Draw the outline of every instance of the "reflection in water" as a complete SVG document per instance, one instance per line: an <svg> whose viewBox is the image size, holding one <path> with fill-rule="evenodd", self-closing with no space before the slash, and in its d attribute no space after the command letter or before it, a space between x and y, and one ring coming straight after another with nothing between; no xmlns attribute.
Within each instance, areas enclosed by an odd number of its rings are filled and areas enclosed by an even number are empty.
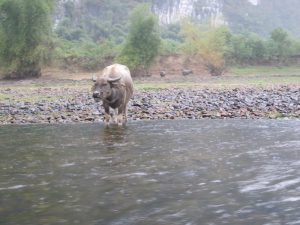
<svg viewBox="0 0 300 225"><path fill-rule="evenodd" d="M116 148L116 146L125 145L127 144L124 142L126 134L126 127L120 127L116 125L115 126L111 125L113 126L106 127L103 129L101 131L99 138L103 140L103 143L108 150L115 150Z"/></svg>
<svg viewBox="0 0 300 225"><path fill-rule="evenodd" d="M104 128L98 124L70 125L1 126L0 131L0 224L10 225L25 224L63 224L100 225L137 224L141 225L198 224L300 224L300 142L299 138L300 128L300 121L226 120L203 120L201 121L176 121L142 122L131 123L125 128L114 127Z"/></svg>

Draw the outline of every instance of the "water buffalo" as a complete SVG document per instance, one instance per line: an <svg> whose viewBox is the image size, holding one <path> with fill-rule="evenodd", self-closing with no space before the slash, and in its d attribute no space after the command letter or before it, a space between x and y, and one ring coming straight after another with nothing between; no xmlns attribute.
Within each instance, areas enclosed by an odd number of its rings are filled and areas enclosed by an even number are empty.
<svg viewBox="0 0 300 225"><path fill-rule="evenodd" d="M92 88L93 97L97 103L102 100L105 111L105 124L108 125L110 120L110 108L115 110L113 121L117 123L120 126L127 122L127 105L129 101L133 94L133 83L129 69L126 66L118 64L114 64L105 68L102 73L102 76L97 77L93 77L94 84Z"/></svg>
<svg viewBox="0 0 300 225"><path fill-rule="evenodd" d="M190 75L188 74L193 74L193 71L188 69L183 69L182 71L182 75L185 76Z"/></svg>
<svg viewBox="0 0 300 225"><path fill-rule="evenodd" d="M166 71L160 71L160 75L161 77L165 77L166 75Z"/></svg>

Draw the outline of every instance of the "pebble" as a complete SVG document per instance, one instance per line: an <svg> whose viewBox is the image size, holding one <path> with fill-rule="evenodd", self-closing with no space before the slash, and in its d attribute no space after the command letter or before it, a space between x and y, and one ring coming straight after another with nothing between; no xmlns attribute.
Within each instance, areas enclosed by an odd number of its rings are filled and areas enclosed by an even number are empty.
<svg viewBox="0 0 300 225"><path fill-rule="evenodd" d="M286 117L293 118L300 118L300 87L294 86L281 86L281 87L265 89L257 88L212 89L162 89L142 91L136 91L128 106L128 119L131 120L196 119L209 118L213 119L236 118L268 118L273 119ZM67 89L67 90L44 88L37 91L36 95L41 96L65 96L61 93L67 92L66 96L72 96L71 98L63 97L58 100L50 100L54 98L31 101L8 101L0 102L0 124L43 123L52 123L97 122L103 120L104 111L100 103L95 103L89 91ZM10 89L4 89L5 93L13 94L15 100L21 94L17 91Z"/></svg>

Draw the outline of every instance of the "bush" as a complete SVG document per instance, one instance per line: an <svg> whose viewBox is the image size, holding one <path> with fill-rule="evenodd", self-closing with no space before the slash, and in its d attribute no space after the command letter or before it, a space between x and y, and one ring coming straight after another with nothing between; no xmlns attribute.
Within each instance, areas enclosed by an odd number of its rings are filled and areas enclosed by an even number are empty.
<svg viewBox="0 0 300 225"><path fill-rule="evenodd" d="M271 32L269 41L268 42L268 46L269 56L270 60L276 61L280 64L284 63L287 60L288 56L292 55L292 48L291 50L292 42L288 34L284 29L280 28L276 28Z"/></svg>
<svg viewBox="0 0 300 225"><path fill-rule="evenodd" d="M57 39L57 46L55 50L55 56L56 60L64 62L64 66L73 66L75 65L82 69L87 70L94 70L98 69L103 66L107 59L113 59L117 55L119 51L118 46L113 42L108 40L99 43L95 43L91 41L86 40L76 41L70 41L61 39Z"/></svg>
<svg viewBox="0 0 300 225"><path fill-rule="evenodd" d="M190 57L198 58L204 61L204 65L211 75L217 76L223 74L226 68L226 59L230 52L230 42L231 34L228 28L226 27L210 28L212 27L200 27L186 20L182 25L182 34L184 38L183 48L182 49L184 53Z"/></svg>
<svg viewBox="0 0 300 225"><path fill-rule="evenodd" d="M160 49L160 55L167 55L178 54L180 50L181 45L182 44L174 40L170 39L162 39Z"/></svg>
<svg viewBox="0 0 300 225"><path fill-rule="evenodd" d="M175 41L177 42L181 42L183 41L181 36L180 35L180 25L178 24L168 24L170 25L165 25L161 27L161 37L164 39L170 40L170 39Z"/></svg>
<svg viewBox="0 0 300 225"><path fill-rule="evenodd" d="M267 51L266 42L261 38L255 34L251 33L242 33L244 34L240 34L234 35L232 36L231 43L232 47L231 56L230 56L234 62L234 63L243 64L256 64L265 60L267 56Z"/></svg>

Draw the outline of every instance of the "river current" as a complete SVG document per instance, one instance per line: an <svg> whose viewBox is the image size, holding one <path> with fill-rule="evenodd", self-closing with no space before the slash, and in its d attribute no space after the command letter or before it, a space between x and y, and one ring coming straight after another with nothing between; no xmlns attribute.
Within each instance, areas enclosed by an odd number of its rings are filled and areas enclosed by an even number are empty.
<svg viewBox="0 0 300 225"><path fill-rule="evenodd" d="M300 120L236 120L190 120L129 122L126 128L111 127L107 128L100 124L42 125L0 126L0 225L54 225L58 224L103 225L213 225L228 224L233 225L254 224L263 225L276 224L295 225L300 224Z"/></svg>

